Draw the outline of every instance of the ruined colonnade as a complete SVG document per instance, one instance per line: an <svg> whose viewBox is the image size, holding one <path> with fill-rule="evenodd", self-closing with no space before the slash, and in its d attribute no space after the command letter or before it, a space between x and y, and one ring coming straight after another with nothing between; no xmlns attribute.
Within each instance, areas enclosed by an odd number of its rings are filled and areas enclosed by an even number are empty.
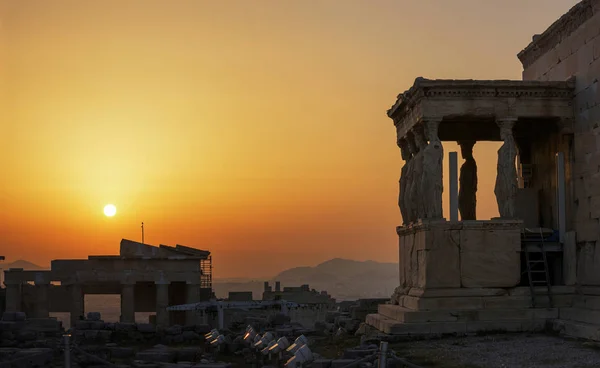
<svg viewBox="0 0 600 368"><path fill-rule="evenodd" d="M83 283L76 283L53 286L45 280L36 281L33 285L27 285L20 281L12 280L6 282L7 300L6 311L11 312L23 311L23 287L34 287L36 298L31 317L38 318L48 318L50 314L50 288L64 288L66 296L70 297L68 310L72 326L80 317L85 315L84 305L85 287L94 287ZM166 327L170 325L169 312L165 309L170 305L169 298L170 294L169 289L171 283L164 280L154 282L156 290L156 325ZM135 293L135 282L122 282L121 287L121 318L120 322L129 323L135 323L136 302ZM200 283L186 282L186 303L196 303L201 301ZM191 324L197 323L197 315L193 312L186 312L186 323Z"/></svg>

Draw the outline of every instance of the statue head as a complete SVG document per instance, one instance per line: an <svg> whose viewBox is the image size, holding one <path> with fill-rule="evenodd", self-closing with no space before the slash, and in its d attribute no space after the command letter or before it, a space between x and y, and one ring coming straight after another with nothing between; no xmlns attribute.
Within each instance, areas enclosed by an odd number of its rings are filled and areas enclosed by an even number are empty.
<svg viewBox="0 0 600 368"><path fill-rule="evenodd" d="M424 118L423 121L424 127L424 131L425 135L430 142L433 141L439 141L438 130L439 125L442 119L438 118Z"/></svg>
<svg viewBox="0 0 600 368"><path fill-rule="evenodd" d="M411 154L408 147L407 141L405 138L401 138L397 143L401 151L402 160L407 161L411 158Z"/></svg>
<svg viewBox="0 0 600 368"><path fill-rule="evenodd" d="M473 149L475 143L477 143L473 140L469 141L461 141L457 142L459 145L461 149L461 156L466 160L473 159Z"/></svg>
<svg viewBox="0 0 600 368"><path fill-rule="evenodd" d="M415 142L414 135L413 134L409 132L405 140L406 142L406 146L408 150L410 156L414 156L415 155L419 152L418 147L417 147Z"/></svg>
<svg viewBox="0 0 600 368"><path fill-rule="evenodd" d="M497 121L497 125L499 126L500 130L500 137L502 141L506 141L509 138L513 136L513 127L517 119L513 118L508 118L504 119L501 119Z"/></svg>
<svg viewBox="0 0 600 368"><path fill-rule="evenodd" d="M422 126L420 125L416 125L418 126L415 126L412 132L413 132L414 139L416 147L419 151L423 150L427 145L427 141L425 136L425 132Z"/></svg>

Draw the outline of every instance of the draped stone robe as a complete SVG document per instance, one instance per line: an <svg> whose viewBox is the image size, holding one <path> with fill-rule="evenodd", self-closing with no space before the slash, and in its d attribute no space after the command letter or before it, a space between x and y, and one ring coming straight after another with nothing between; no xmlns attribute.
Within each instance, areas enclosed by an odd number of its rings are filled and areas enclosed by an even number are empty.
<svg viewBox="0 0 600 368"><path fill-rule="evenodd" d="M435 219L443 217L442 207L443 177L442 169L443 155L443 148L440 139L432 140L423 151L423 171L421 179L421 190L424 209L424 218Z"/></svg>
<svg viewBox="0 0 600 368"><path fill-rule="evenodd" d="M477 165L473 157L468 157L461 167L459 183L460 183L458 198L458 204L461 216L461 220L476 220L476 195L478 183L477 172Z"/></svg>
<svg viewBox="0 0 600 368"><path fill-rule="evenodd" d="M515 163L517 153L517 148L512 134L504 133L503 136L504 143L498 151L497 175L494 192L496 196L500 217L507 218L514 218L514 212L515 202L518 185Z"/></svg>

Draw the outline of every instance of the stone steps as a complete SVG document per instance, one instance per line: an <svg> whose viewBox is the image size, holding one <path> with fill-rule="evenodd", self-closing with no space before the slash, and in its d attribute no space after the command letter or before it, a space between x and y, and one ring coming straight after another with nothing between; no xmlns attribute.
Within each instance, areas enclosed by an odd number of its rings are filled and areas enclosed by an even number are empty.
<svg viewBox="0 0 600 368"><path fill-rule="evenodd" d="M424 336L450 334L455 334L459 335L468 333L485 332L494 332L501 331L505 332L540 331L544 330L546 323L546 319L515 319L493 320L458 321L452 322L423 322L403 323L378 314L371 314L367 316L366 323L372 326L383 333L391 335Z"/></svg>
<svg viewBox="0 0 600 368"><path fill-rule="evenodd" d="M593 324L600 325L600 310L595 310L579 308L561 308L559 314L559 319L563 320L567 320L582 323Z"/></svg>
<svg viewBox="0 0 600 368"><path fill-rule="evenodd" d="M552 326L554 330L564 336L585 339L595 341L600 341L600 326L596 324L592 324L583 322L578 322L569 320L557 319L553 321Z"/></svg>
<svg viewBox="0 0 600 368"><path fill-rule="evenodd" d="M519 309L530 308L532 303L528 291L516 295L457 297L419 297L408 295L404 295L400 297L400 302L402 306L412 310L433 310L437 311L446 310L471 310L494 309ZM553 294L553 307L569 307L573 305L573 300L574 296L571 294ZM536 295L536 305L540 307L546 307L550 305L549 298L540 291L540 295Z"/></svg>
<svg viewBox="0 0 600 368"><path fill-rule="evenodd" d="M497 309L467 310L418 311L411 310L407 308L389 304L379 305L378 314L382 316L400 323L440 322L480 321L518 320L547 319L554 319L559 317L559 312L557 308L545 308Z"/></svg>

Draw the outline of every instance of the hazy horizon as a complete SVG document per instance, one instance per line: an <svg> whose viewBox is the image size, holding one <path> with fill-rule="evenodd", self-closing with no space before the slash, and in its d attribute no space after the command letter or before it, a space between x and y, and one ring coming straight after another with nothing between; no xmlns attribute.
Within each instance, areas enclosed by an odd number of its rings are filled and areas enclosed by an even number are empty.
<svg viewBox="0 0 600 368"><path fill-rule="evenodd" d="M140 240L140 222L145 224L145 242L152 244L180 244L212 251L215 278L258 277L303 264L315 264L333 258L398 262L396 226L401 223L397 202L399 173L402 164L392 121L385 114L398 94L409 88L417 77L448 79L521 79L522 69L516 54L578 1L572 0L506 0L500 3L475 0L434 1L351 0L311 1L281 1L105 0L0 0L0 169L0 255L46 265L54 259L118 253L121 238ZM478 218L487 219L498 215L492 187L495 179L497 143L476 143L474 155L479 167ZM118 208L115 217L105 217L102 210L110 202ZM455 142L444 142L445 153L458 150Z"/></svg>

